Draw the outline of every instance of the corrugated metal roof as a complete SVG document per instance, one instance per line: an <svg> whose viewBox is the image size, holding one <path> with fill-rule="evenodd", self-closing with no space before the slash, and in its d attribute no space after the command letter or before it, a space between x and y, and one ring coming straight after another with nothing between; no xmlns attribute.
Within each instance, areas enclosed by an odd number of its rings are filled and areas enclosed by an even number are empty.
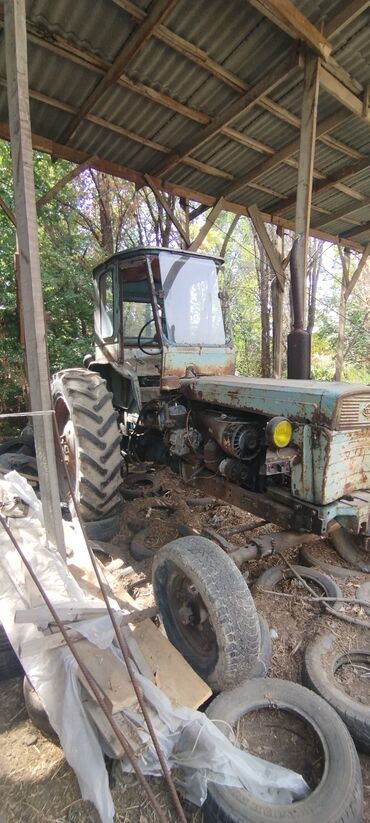
<svg viewBox="0 0 370 823"><path fill-rule="evenodd" d="M241 113L226 127L190 151L189 163L181 159L189 141L200 142L209 118L217 118L244 92L271 74L280 61L297 53L297 42L263 16L247 0L211 0L177 0L161 25L128 63L120 80L104 93L81 122L65 150L66 134L75 112L82 105L137 28L144 13L155 7L155 0L79 0L62 0L26 0L28 27L28 54L32 128L36 146L42 148L44 138L55 141L54 154L78 158L94 154L102 164L108 162L124 166L121 173L140 183L143 173L153 173L170 152L179 153L179 159L158 182L164 188L187 193L195 199L217 198L225 193L230 202L245 207L255 203L275 220L294 220L294 199L298 171L290 161L277 163L261 175L260 168L268 159L298 138L303 86L303 71L298 66L257 103ZM370 172L369 125L359 114L340 122L330 130L331 141L316 140L313 205L334 215L348 208L353 223L369 221L369 211L358 198L370 198ZM370 38L370 9L366 9L331 39L334 57L341 66L328 68L343 79L361 100L360 85L370 84L369 42ZM294 0L296 7L320 28L323 21L331 21L343 6L342 0ZM318 104L318 123L344 110L338 100L321 87ZM4 37L0 38L0 127L5 135L7 115L5 79ZM343 179L343 186L319 188L323 179L347 170L352 164L356 171ZM324 232L336 235L348 230L351 224L343 218L325 224ZM356 172L357 152L369 158L369 167ZM325 212L313 210L313 227L327 218ZM236 189L239 179L248 173L248 182ZM236 190L228 197L227 189L233 182ZM204 167L190 165L192 159ZM290 155L297 162L297 150ZM290 208L283 209L286 199Z"/></svg>

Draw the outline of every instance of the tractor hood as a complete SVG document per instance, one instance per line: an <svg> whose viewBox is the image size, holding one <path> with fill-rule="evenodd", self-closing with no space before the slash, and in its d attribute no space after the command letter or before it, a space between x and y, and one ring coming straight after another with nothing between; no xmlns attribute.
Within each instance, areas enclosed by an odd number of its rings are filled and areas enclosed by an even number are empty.
<svg viewBox="0 0 370 823"><path fill-rule="evenodd" d="M193 399L215 406L226 407L261 414L267 417L283 416L299 423L314 423L331 429L344 430L370 426L370 386L358 384L265 378L253 378L236 376L226 377L204 377L181 381L186 394Z"/></svg>

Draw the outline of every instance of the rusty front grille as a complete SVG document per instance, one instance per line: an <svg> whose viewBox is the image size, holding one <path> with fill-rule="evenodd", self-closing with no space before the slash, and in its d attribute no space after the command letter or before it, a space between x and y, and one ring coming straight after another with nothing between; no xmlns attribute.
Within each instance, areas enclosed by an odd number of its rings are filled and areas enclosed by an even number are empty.
<svg viewBox="0 0 370 823"><path fill-rule="evenodd" d="M358 428L366 426L370 426L370 392L356 396L352 396L344 398L341 403L340 406L337 429L344 430L354 428Z"/></svg>

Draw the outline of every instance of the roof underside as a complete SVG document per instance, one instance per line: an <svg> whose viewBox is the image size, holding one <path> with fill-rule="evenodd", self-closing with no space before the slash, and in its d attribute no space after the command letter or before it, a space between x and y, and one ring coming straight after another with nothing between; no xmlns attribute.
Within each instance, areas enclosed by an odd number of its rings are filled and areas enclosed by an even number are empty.
<svg viewBox="0 0 370 823"><path fill-rule="evenodd" d="M165 0L135 0L62 0L27 0L28 59L32 130L34 147L81 164L91 157L91 165L144 186L149 174L159 188L211 205L224 196L224 207L243 214L254 203L272 223L294 228L295 201L304 64L298 57L299 43L245 0L178 0L167 4L166 12L135 50L135 35L153 10ZM295 0L295 6L328 38L333 49L320 77L311 223L312 232L329 239L340 237L348 245L358 249L370 241L370 118L367 89L370 84L370 4L337 0ZM0 136L8 138L4 36L0 39ZM109 71L126 48L125 66L81 116L81 109ZM245 104L240 113L223 123L228 108L244 96ZM342 23L344 7L359 7L361 12ZM268 91L257 94L259 83Z"/></svg>

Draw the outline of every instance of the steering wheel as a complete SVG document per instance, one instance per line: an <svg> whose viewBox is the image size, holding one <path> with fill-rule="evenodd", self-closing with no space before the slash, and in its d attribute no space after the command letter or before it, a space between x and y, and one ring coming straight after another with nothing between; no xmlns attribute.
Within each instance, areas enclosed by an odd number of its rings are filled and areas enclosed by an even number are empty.
<svg viewBox="0 0 370 823"><path fill-rule="evenodd" d="M137 340L138 346L142 352L148 355L152 355L157 356L158 352L147 351L144 347L141 342L141 338L146 328L151 324L155 322L154 316L144 324L139 333ZM158 346L159 345L157 339L156 341L154 335L151 342L149 341L148 345L154 344Z"/></svg>

